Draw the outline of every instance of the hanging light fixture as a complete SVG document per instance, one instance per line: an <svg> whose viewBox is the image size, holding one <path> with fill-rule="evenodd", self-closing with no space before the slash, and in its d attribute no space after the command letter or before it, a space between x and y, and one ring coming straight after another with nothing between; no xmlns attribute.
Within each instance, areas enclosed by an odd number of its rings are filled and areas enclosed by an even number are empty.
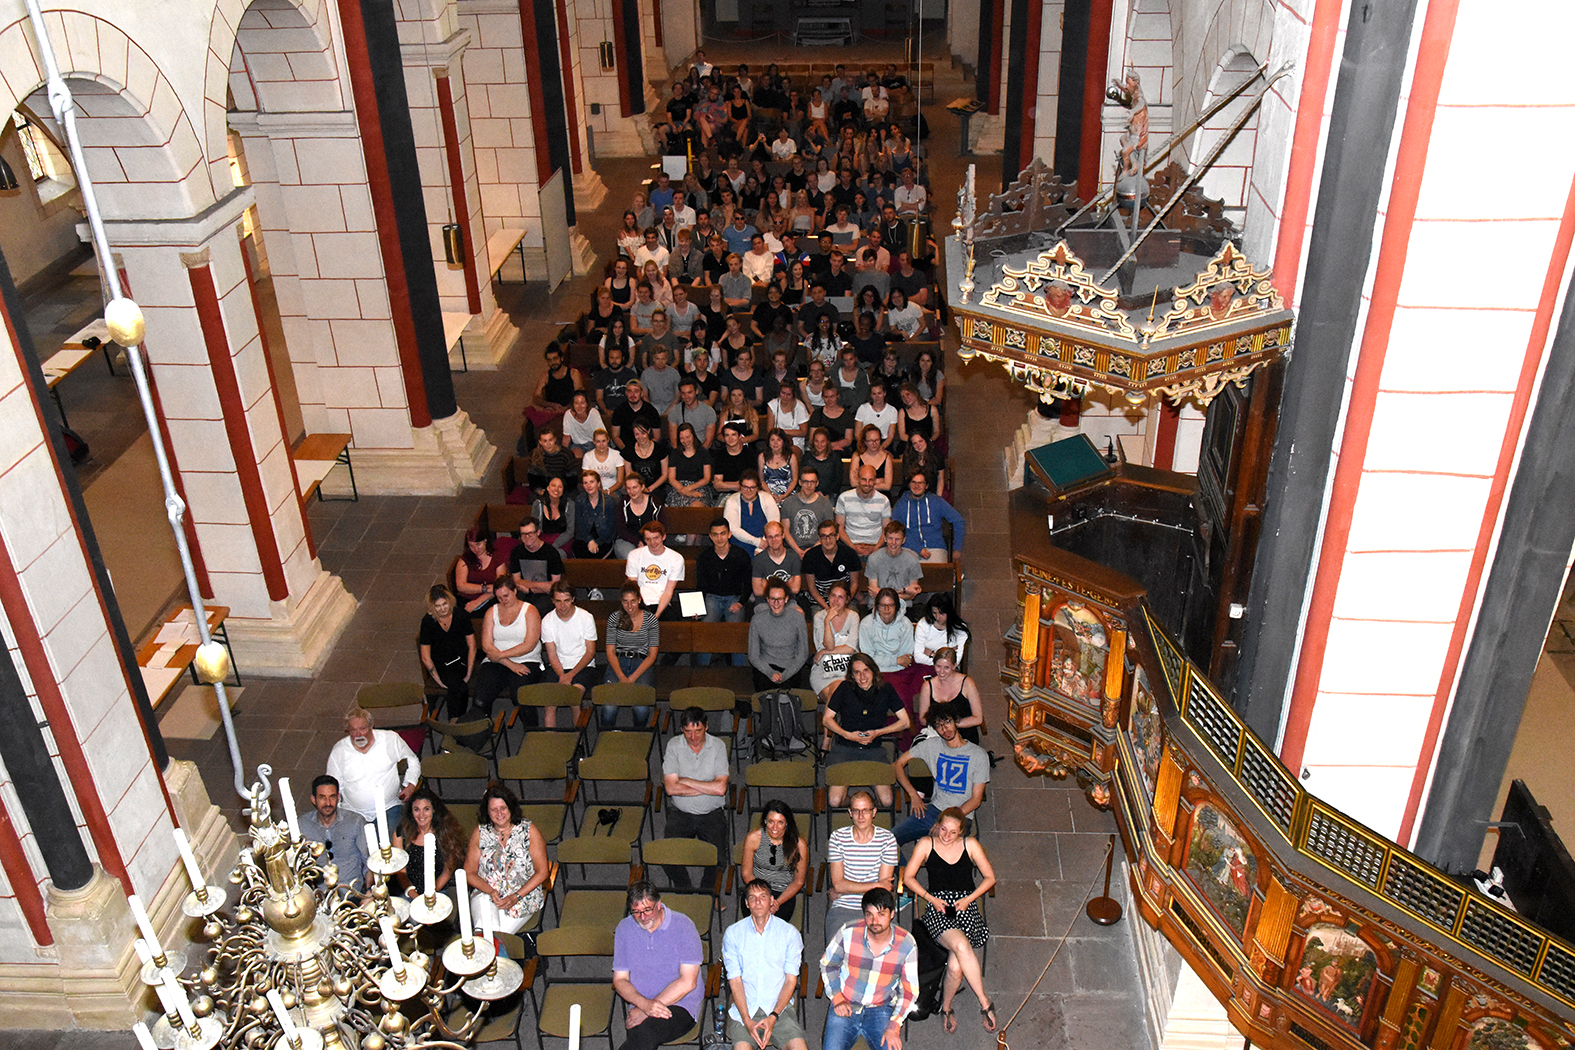
<svg viewBox="0 0 1575 1050"><path fill-rule="evenodd" d="M20 184L12 167L4 158L0 156L0 192L20 189Z"/></svg>
<svg viewBox="0 0 1575 1050"><path fill-rule="evenodd" d="M450 222L442 226L442 237L446 260L449 266L457 266L462 265L465 253L464 237L462 227L456 223Z"/></svg>

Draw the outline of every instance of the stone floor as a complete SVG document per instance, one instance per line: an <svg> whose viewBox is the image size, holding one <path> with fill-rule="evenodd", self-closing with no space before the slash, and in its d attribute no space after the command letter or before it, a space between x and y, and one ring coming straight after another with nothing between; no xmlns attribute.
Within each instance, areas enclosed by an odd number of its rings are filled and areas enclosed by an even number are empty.
<svg viewBox="0 0 1575 1050"><path fill-rule="evenodd" d="M518 435L519 411L539 376L540 349L562 323L580 313L594 280L573 279L548 296L537 286L502 288L501 295L521 329L520 343L498 371L454 375L459 401L500 449L483 487L455 498L363 496L359 502L312 503L309 518L324 568L339 575L360 603L357 613L320 673L309 679L247 679L236 716L237 736L249 780L260 762L302 784L321 771L357 688L368 682L419 680L414 638L426 588L441 579L480 503L501 499L497 470ZM1024 1004L1006 1042L1020 1047L1152 1047L1127 921L1102 929L1081 916L1081 904L1096 884L1113 820L1067 783L1025 777L1009 760L1000 763L977 825L1001 883L988 907L992 931L985 976L1002 1024ZM1015 615L1000 454L1031 405L1030 396L988 363L958 364L952 356L948 379L948 412L957 502L969 524L963 611L973 630L972 670L985 698L987 722L998 727L1006 712L995 673L1000 637ZM579 226L604 260L611 257L611 234L634 185L649 172L644 159L597 162L610 194L599 212L581 215ZM936 105L925 112L930 122L938 232L948 230L965 161L956 154L956 117ZM199 764L213 797L238 823L238 800L229 791L231 766L221 732L208 741L170 739L171 753ZM946 1037L937 1018L911 1026L907 1044L917 1049L994 1046L995 1038L982 1030L971 994L958 996L959 1034ZM42 1050L83 1050L128 1045L126 1035L0 1033L0 1046ZM979 186L999 186L999 157L979 157ZM809 1005L812 1042L817 1044L826 1007L817 1000ZM812 946L818 947L823 896L810 905ZM943 101L972 89L943 79L936 96ZM1029 992L1068 928L1070 937L1036 990ZM1007 751L997 728L985 739L999 754Z"/></svg>

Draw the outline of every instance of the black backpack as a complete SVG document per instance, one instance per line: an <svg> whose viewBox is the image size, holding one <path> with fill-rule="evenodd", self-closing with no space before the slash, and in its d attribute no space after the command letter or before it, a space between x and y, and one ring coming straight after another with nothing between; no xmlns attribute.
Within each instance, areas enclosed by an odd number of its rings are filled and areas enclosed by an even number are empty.
<svg viewBox="0 0 1575 1050"><path fill-rule="evenodd" d="M801 720L801 706L798 696L787 690L771 690L760 695L760 709L754 740L754 749L757 760L771 760L803 754L810 748L804 736Z"/></svg>

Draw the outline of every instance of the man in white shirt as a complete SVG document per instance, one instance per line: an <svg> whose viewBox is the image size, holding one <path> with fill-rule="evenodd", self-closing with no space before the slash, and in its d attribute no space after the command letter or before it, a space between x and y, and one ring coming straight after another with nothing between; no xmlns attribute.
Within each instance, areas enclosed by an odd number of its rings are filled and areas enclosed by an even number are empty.
<svg viewBox="0 0 1575 1050"><path fill-rule="evenodd" d="M665 527L658 521L646 522L641 531L645 546L635 548L628 556L626 562L626 577L640 588L641 603L661 620L668 611L678 583L684 579L685 571L684 560L681 554L665 547ZM672 616L666 618L677 618L678 610L672 605Z"/></svg>
<svg viewBox="0 0 1575 1050"><path fill-rule="evenodd" d="M902 183L895 191L894 199L898 212L904 214L917 214L924 210L927 202L927 193L924 187L917 184L912 168L903 170Z"/></svg>
<svg viewBox="0 0 1575 1050"><path fill-rule="evenodd" d="M387 813L390 825L397 825L404 804L420 782L421 761L397 733L374 731L372 714L357 705L349 710L345 719L345 737L335 744L327 761L326 773L339 781L342 807L370 821L374 821L379 810ZM397 766L405 762L405 771L402 779Z"/></svg>
<svg viewBox="0 0 1575 1050"><path fill-rule="evenodd" d="M675 189L673 195L673 207L674 225L676 229L692 228L697 220L696 210L688 204L685 191L681 189Z"/></svg>
<svg viewBox="0 0 1575 1050"><path fill-rule="evenodd" d="M775 259L774 253L768 249L763 235L756 233L751 239L751 248L742 256L742 269L756 287L763 289L771 280Z"/></svg>
<svg viewBox="0 0 1575 1050"><path fill-rule="evenodd" d="M637 271L642 271L647 261L655 261L659 269L665 272L667 268L670 255L668 249L661 245L659 236L660 232L654 225L645 231L645 241L643 245L635 250L633 260Z"/></svg>
<svg viewBox="0 0 1575 1050"><path fill-rule="evenodd" d="M596 625L591 614L575 605L572 586L560 579L552 584L553 611L542 618L540 638L546 662L559 684L575 686L584 701L589 689L601 681L594 663L597 635ZM544 725L549 728L555 727L556 708L547 708Z"/></svg>

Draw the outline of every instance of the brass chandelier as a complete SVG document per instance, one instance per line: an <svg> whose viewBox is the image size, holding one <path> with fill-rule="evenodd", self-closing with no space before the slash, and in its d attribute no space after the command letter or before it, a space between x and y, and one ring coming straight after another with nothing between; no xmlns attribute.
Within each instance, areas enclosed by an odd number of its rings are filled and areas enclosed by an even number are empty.
<svg viewBox="0 0 1575 1050"><path fill-rule="evenodd" d="M287 778L279 782L282 822L271 819L269 766L261 765L251 791L249 840L228 880L234 888L234 906L227 909L228 891L206 881L181 831L174 832L192 888L181 905L185 916L202 920L203 956L194 976L183 977L185 954L162 948L140 902L133 896L132 909L144 937L137 942L142 981L156 991L164 1012L150 1028L140 1023L134 1027L143 1050L209 1050L217 1046L242 1050L405 1050L472 1047L494 1004L520 989L524 973L517 963L496 953L491 928L473 928L464 871L455 871L460 931L436 956L424 953L415 940L422 929L446 922L455 909L454 900L434 890L435 841L425 837L426 893L411 900L390 891L389 877L405 869L410 854L391 845L385 819L368 826L367 889L345 887L324 844L302 839ZM478 1002L457 1025L444 1009L456 995Z"/></svg>

